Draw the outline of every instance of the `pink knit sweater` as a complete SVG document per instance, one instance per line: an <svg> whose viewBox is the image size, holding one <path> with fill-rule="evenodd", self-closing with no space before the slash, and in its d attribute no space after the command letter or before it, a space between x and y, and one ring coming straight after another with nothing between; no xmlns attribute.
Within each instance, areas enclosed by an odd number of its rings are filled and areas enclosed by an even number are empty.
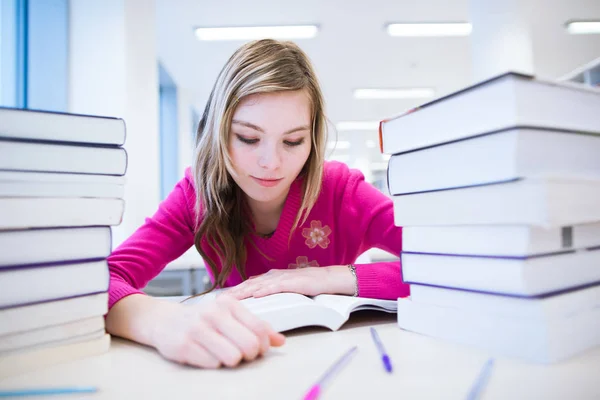
<svg viewBox="0 0 600 400"><path fill-rule="evenodd" d="M257 236L253 238L258 248L273 260L268 260L252 245L247 246L247 263L245 269L248 276L263 274L271 269L301 268L308 266L322 267L354 263L359 255L370 248L377 247L399 256L402 245L402 229L393 225L393 206L391 200L365 181L362 173L337 162L326 162L321 193L306 222L295 230L288 245L289 234L301 203L301 179L297 179L291 186L277 227L273 236L267 239ZM110 271L109 308L126 295L137 293L169 263L193 246L196 221L194 210L196 196L191 171L188 167L184 177L159 207L153 217L147 218L144 224L115 250L108 259ZM402 282L400 263L396 261L365 264L355 264L360 296L387 299L394 299L409 295L409 286ZM225 284L230 287L239 284L242 280L235 268ZM202 248L220 266L218 259L206 246Z"/></svg>

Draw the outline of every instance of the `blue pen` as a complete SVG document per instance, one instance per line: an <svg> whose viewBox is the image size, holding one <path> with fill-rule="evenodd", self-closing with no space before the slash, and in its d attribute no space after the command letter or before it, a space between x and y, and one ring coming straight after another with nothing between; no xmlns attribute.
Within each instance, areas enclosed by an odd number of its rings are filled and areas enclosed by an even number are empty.
<svg viewBox="0 0 600 400"><path fill-rule="evenodd" d="M46 396L68 394L93 393L97 392L97 388L89 386L83 386L79 387L66 387L27 389L4 390L0 390L0 398L16 397L37 396Z"/></svg>
<svg viewBox="0 0 600 400"><path fill-rule="evenodd" d="M479 375L475 381L467 397L467 400L477 400L480 396L480 395L484 388L490 375L494 361L491 357L483 366Z"/></svg>
<svg viewBox="0 0 600 400"><path fill-rule="evenodd" d="M392 372L392 366L391 361L387 353L386 352L384 347L375 328L372 327L370 328L372 337L379 352L384 366L387 372L390 373Z"/></svg>

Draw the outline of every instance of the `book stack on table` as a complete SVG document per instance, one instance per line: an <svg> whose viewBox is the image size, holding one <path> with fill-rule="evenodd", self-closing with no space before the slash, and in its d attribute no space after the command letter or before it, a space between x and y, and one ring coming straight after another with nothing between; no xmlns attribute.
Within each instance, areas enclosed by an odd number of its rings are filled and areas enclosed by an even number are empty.
<svg viewBox="0 0 600 400"><path fill-rule="evenodd" d="M435 100L392 119L382 121L380 127L382 152L391 155L388 167L388 185L393 196L395 224L403 227L403 247L401 258L404 281L411 285L411 298L398 300L398 323L401 328L434 337L481 348L496 354L542 363L549 363L563 360L600 344L600 112L600 90L576 84L542 81L526 75L507 73Z"/></svg>
<svg viewBox="0 0 600 400"><path fill-rule="evenodd" d="M112 250L111 227L121 224L124 210L124 177L127 166L127 154L123 146L125 139L125 125L123 119L6 108L0 108L0 369L0 377L104 352L110 347L110 337L105 331L104 316L107 312L109 275L106 259Z"/></svg>

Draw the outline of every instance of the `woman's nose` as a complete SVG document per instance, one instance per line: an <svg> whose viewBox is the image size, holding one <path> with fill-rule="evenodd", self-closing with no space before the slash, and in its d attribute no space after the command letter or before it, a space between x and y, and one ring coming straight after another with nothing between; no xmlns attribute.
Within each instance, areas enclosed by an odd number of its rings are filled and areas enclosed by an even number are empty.
<svg viewBox="0 0 600 400"><path fill-rule="evenodd" d="M279 151L276 146L268 145L263 148L260 156L258 162L260 167L265 169L272 170L279 168L281 164L281 157Z"/></svg>

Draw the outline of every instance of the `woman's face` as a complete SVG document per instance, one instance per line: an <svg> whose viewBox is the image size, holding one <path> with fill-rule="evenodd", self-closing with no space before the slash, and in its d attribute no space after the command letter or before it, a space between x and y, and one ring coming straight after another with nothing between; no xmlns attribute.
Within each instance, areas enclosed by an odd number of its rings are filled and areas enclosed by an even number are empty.
<svg viewBox="0 0 600 400"><path fill-rule="evenodd" d="M304 166L309 156L311 148L311 109L309 99L305 91L283 91L274 93L256 94L243 98L237 106L233 115L228 146L228 150L233 163L233 171L229 171L235 181L245 193L251 206L259 204L262 209L281 206L284 202L291 184L296 178Z"/></svg>

